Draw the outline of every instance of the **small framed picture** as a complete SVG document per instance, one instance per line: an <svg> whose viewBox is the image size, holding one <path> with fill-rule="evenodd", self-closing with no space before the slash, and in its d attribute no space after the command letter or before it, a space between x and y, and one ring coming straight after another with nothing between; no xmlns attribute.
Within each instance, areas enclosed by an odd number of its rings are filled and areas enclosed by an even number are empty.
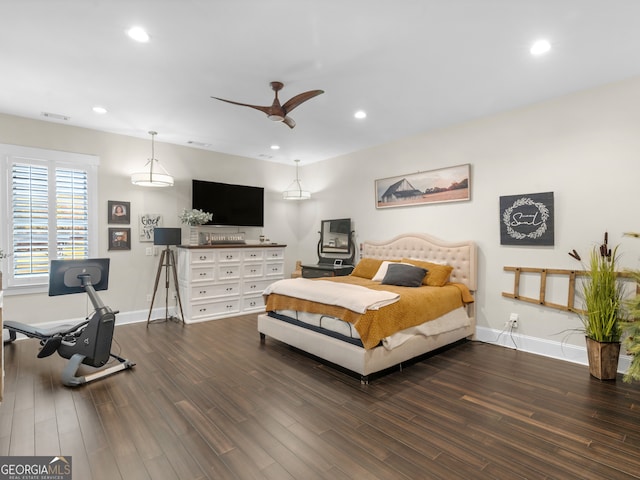
<svg viewBox="0 0 640 480"><path fill-rule="evenodd" d="M108 201L108 224L130 224L130 202L116 201Z"/></svg>
<svg viewBox="0 0 640 480"><path fill-rule="evenodd" d="M131 250L131 228L109 228L109 239L108 250Z"/></svg>

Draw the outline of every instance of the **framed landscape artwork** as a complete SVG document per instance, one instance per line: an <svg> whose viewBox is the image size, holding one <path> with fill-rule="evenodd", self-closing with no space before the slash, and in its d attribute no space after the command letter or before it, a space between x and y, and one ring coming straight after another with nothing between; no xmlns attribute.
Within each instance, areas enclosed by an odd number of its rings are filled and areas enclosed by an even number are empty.
<svg viewBox="0 0 640 480"><path fill-rule="evenodd" d="M376 208L384 208L419 205L437 203L470 200L470 164L455 166L375 180Z"/></svg>

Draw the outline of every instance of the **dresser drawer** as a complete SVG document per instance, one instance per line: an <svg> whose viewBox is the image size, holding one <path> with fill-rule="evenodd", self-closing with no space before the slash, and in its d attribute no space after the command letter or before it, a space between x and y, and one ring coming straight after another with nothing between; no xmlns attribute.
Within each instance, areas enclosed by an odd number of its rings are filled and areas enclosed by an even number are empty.
<svg viewBox="0 0 640 480"><path fill-rule="evenodd" d="M192 265L195 265L203 263L211 263L215 261L215 252L207 250L202 251L194 251L191 256L190 260Z"/></svg>
<svg viewBox="0 0 640 480"><path fill-rule="evenodd" d="M207 266L201 265L203 266L197 266L191 267L190 272L190 280L193 282L209 282L214 280L214 270L213 266Z"/></svg>
<svg viewBox="0 0 640 480"><path fill-rule="evenodd" d="M227 265L218 265L216 269L216 280L220 281L231 280L236 280L240 278L241 267L239 264L235 265L229 264Z"/></svg>
<svg viewBox="0 0 640 480"><path fill-rule="evenodd" d="M243 278L250 277L260 277L264 276L264 263L248 264L245 263L243 266Z"/></svg>
<svg viewBox="0 0 640 480"><path fill-rule="evenodd" d="M254 280L256 281L244 280L241 294L251 296L256 295L261 296L263 292L267 287L269 285L274 282L271 280Z"/></svg>
<svg viewBox="0 0 640 480"><path fill-rule="evenodd" d="M260 295L255 297L246 297L242 299L243 307L243 311L264 310L265 306L264 299Z"/></svg>
<svg viewBox="0 0 640 480"><path fill-rule="evenodd" d="M267 248L265 254L265 258L267 261L272 260L284 260L284 249L282 248Z"/></svg>
<svg viewBox="0 0 640 480"><path fill-rule="evenodd" d="M230 283L228 284L215 284L199 285L192 287L191 292L192 293L191 297L193 301L201 299L231 296L240 294L240 283Z"/></svg>
<svg viewBox="0 0 640 480"><path fill-rule="evenodd" d="M253 262L251 261L261 262L264 258L264 251L260 249L255 249L257 250L250 249L252 250L247 250L243 251L243 258L244 262Z"/></svg>
<svg viewBox="0 0 640 480"><path fill-rule="evenodd" d="M240 311L240 299L230 299L228 300L196 304L192 305L192 318L195 320L207 317L237 313Z"/></svg>
<svg viewBox="0 0 640 480"><path fill-rule="evenodd" d="M242 257L241 250L223 250L218 252L218 262L223 263L239 263Z"/></svg>
<svg viewBox="0 0 640 480"><path fill-rule="evenodd" d="M266 266L265 270L265 274L267 277L274 276L282 276L284 271L284 263L278 262L274 262L272 263L267 263Z"/></svg>

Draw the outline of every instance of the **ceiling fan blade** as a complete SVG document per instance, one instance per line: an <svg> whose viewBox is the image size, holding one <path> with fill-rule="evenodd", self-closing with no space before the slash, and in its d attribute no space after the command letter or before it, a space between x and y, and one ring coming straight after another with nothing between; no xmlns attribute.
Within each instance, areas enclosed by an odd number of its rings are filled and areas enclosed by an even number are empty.
<svg viewBox="0 0 640 480"><path fill-rule="evenodd" d="M291 117L287 116L282 120L282 123L286 124L288 126L292 129L296 126L296 123Z"/></svg>
<svg viewBox="0 0 640 480"><path fill-rule="evenodd" d="M287 113L291 112L295 108L304 102L325 92L322 90L313 90L311 91L305 92L297 95L288 100L282 107Z"/></svg>
<svg viewBox="0 0 640 480"><path fill-rule="evenodd" d="M211 98L219 100L224 102L241 106L244 106L252 108L260 111L270 116L272 107L270 106L259 106L242 103L224 99L218 97L214 97L212 96Z"/></svg>

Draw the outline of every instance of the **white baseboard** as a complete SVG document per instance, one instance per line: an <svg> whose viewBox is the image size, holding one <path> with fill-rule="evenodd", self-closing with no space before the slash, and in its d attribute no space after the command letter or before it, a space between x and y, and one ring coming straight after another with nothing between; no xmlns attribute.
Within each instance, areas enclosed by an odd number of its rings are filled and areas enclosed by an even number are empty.
<svg viewBox="0 0 640 480"><path fill-rule="evenodd" d="M555 341L519 334L515 332L511 333L479 326L476 329L476 334L475 339L479 341L553 358L578 364L587 365L588 363L586 348ZM622 373L626 372L630 365L631 357L626 355L621 354L618 365L618 372Z"/></svg>

